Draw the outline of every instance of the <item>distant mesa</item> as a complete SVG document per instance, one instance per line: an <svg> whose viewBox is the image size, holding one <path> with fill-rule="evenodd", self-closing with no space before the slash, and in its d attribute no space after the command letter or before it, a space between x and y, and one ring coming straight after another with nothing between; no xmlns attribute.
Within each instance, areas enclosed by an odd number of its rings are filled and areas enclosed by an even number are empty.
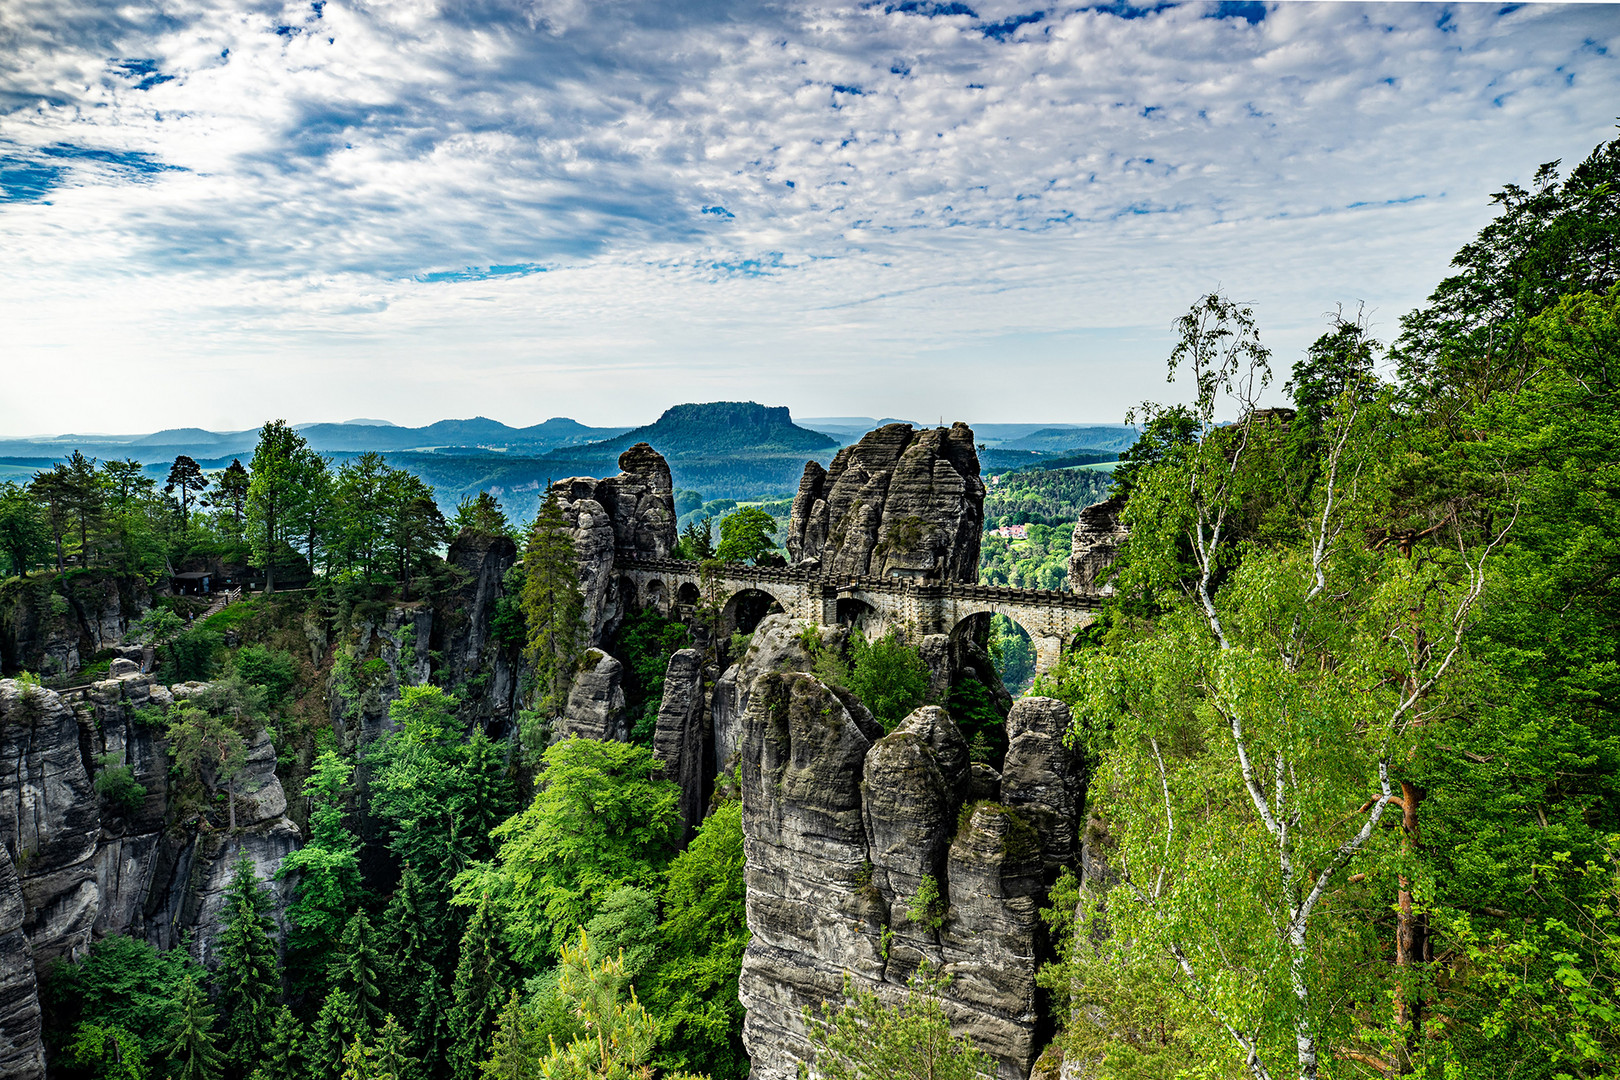
<svg viewBox="0 0 1620 1080"><path fill-rule="evenodd" d="M391 421L383 419L365 418L357 418L343 421L343 425L356 426L379 427L397 427L400 426Z"/></svg>

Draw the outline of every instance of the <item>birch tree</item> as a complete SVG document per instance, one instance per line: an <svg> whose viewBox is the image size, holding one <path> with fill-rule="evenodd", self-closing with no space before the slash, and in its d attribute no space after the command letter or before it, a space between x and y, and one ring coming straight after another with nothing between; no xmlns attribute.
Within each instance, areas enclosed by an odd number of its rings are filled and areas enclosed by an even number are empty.
<svg viewBox="0 0 1620 1080"><path fill-rule="evenodd" d="M1136 477L1126 519L1133 529L1120 578L1122 592L1145 599L1152 633L1117 628L1112 643L1070 670L1063 688L1100 757L1091 800L1118 842L1113 868L1120 879L1108 905L1111 928L1140 962L1169 965L1175 990L1193 1003L1215 1041L1207 1048L1258 1080L1292 1075L1315 1080L1325 1053L1389 1063L1369 1021L1376 997L1357 965L1380 952L1363 911L1380 901L1366 890L1364 864L1396 847L1380 824L1401 815L1400 772L1465 659L1464 641L1491 551L1503 533L1470 539L1455 522L1446 544L1435 542L1416 556L1368 542L1367 522L1381 445L1381 406L1358 384L1339 395L1325 424L1322 474L1289 543L1256 544L1256 531L1275 527L1255 507L1266 502L1264 460L1286 440L1289 417L1257 409L1256 398L1269 379L1269 359L1248 309L1211 294L1181 320L1170 375L1190 374L1197 425L1191 440Z"/></svg>

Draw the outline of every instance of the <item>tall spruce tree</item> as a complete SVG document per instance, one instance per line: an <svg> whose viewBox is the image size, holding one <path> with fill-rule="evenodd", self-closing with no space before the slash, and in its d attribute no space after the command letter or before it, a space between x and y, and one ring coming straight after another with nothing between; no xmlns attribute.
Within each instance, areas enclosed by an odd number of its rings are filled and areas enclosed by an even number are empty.
<svg viewBox="0 0 1620 1080"><path fill-rule="evenodd" d="M334 988L327 995L318 1014L310 1037L306 1043L306 1062L311 1080L338 1080L344 1070L344 1058L350 1047L359 1040L359 1032L353 1030L350 1023L352 1014L342 992Z"/></svg>
<svg viewBox="0 0 1620 1080"><path fill-rule="evenodd" d="M442 920L427 921L430 914L422 881L412 864L407 864L398 887L385 913L384 939L390 966L390 1000L412 1034L421 1059L430 1070L435 1070L442 1060L447 1031L444 986L438 960L445 951L441 938L431 927L444 925Z"/></svg>
<svg viewBox="0 0 1620 1080"><path fill-rule="evenodd" d="M540 693L539 710L544 716L556 715L566 701L576 663L587 634L574 538L555 491L549 492L532 526L524 558L526 576L522 601L528 629L527 653L534 664ZM539 748L527 747L532 755Z"/></svg>
<svg viewBox="0 0 1620 1080"><path fill-rule="evenodd" d="M236 861L224 905L223 927L219 942L220 962L214 977L223 1018L222 1047L229 1076L245 1076L252 1070L270 1039L280 987L274 943L271 938L270 898L255 874L253 864L244 851Z"/></svg>
<svg viewBox="0 0 1620 1080"><path fill-rule="evenodd" d="M489 1055L495 1024L515 980L515 974L489 896L484 894L463 938L453 988L453 1007L449 1017L449 1030L452 1041L449 1057L454 1080L478 1080L481 1065Z"/></svg>
<svg viewBox="0 0 1620 1080"><path fill-rule="evenodd" d="M303 847L285 857L277 871L278 878L299 874L297 892L287 914L292 927L289 936L289 963L295 990L312 991L322 975L322 966L345 927L346 913L353 909L360 895L359 838L345 825L345 802L352 789L349 782L354 768L331 750L319 755L303 792L312 799L308 840Z"/></svg>
<svg viewBox="0 0 1620 1080"><path fill-rule="evenodd" d="M251 1080L308 1080L309 1074L306 1058L307 1033L304 1026L284 1004L276 1012L269 1036L263 1046L258 1065L252 1074Z"/></svg>
<svg viewBox="0 0 1620 1080"><path fill-rule="evenodd" d="M339 953L332 963L329 973L332 992L341 995L347 1016L345 1032L366 1039L381 1027L385 1014L380 973L382 963L366 913L361 909L349 918L341 940Z"/></svg>
<svg viewBox="0 0 1620 1080"><path fill-rule="evenodd" d="M167 1052L170 1080L220 1080L223 1061L213 1033L215 1014L195 980L189 975L184 979L176 1005L175 1019L169 1033Z"/></svg>

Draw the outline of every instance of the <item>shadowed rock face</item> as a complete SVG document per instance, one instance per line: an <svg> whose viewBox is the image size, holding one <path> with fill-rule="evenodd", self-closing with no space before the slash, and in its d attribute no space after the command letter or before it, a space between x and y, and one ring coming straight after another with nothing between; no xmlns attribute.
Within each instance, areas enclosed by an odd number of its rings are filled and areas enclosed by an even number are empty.
<svg viewBox="0 0 1620 1080"><path fill-rule="evenodd" d="M654 736L654 754L663 764L664 775L678 785L681 791L679 803L683 821L681 847L689 843L705 813L714 775L710 746L709 711L704 690L703 653L695 649L681 649L672 656L665 675L664 693L657 718Z"/></svg>
<svg viewBox="0 0 1620 1080"><path fill-rule="evenodd" d="M1063 742L1072 717L1068 706L1051 698L1022 698L1014 704L1006 722L1009 745L1000 780L1000 802L1021 809L1041 835L1044 858L1050 871L1074 864L1077 857L1078 808L1084 792L1078 753Z"/></svg>
<svg viewBox="0 0 1620 1080"><path fill-rule="evenodd" d="M573 736L596 740L629 741L630 723L626 710L626 696L622 688L623 666L618 660L598 650L586 653L583 669L576 675L564 710L553 733L553 741Z"/></svg>
<svg viewBox="0 0 1620 1080"><path fill-rule="evenodd" d="M15 867L8 851L0 848L0 1075L15 1080L38 1080L44 1076L44 1059L40 1011L32 950L22 927L25 915L25 908Z"/></svg>
<svg viewBox="0 0 1620 1080"><path fill-rule="evenodd" d="M672 480L667 461L646 443L637 443L619 456L620 474L607 479L570 478L551 485L573 530L585 608L584 616L590 628L592 644L600 644L627 612L613 570L614 557L630 559L665 558L674 550L677 540Z"/></svg>
<svg viewBox="0 0 1620 1080"><path fill-rule="evenodd" d="M435 616L431 633L433 647L444 657L444 682L452 686L465 686L473 676L486 673L489 677L482 694L469 700L464 694L463 708L479 716L510 721L515 715L518 677L513 649L491 640L491 623L499 600L504 596L503 577L519 559L517 545L508 537L495 537L465 532L450 543L448 561L463 573L463 583Z"/></svg>
<svg viewBox="0 0 1620 1080"><path fill-rule="evenodd" d="M977 581L984 493L971 428L959 423L949 427L917 431L905 424L891 424L869 433L856 444L840 450L827 470L813 462L807 463L792 510L787 547L794 562L817 558L825 569L841 575L930 576L965 582Z"/></svg>
<svg viewBox="0 0 1620 1080"><path fill-rule="evenodd" d="M1120 546L1128 535L1128 529L1118 520L1127 499L1121 494L1084 508L1080 513L1073 535L1068 577L1073 592L1088 592L1100 588L1111 593L1112 586L1099 586L1098 579L1114 560Z"/></svg>
<svg viewBox="0 0 1620 1080"><path fill-rule="evenodd" d="M283 857L299 845L299 830L284 815L288 800L275 774L276 750L263 731L251 739L247 761L230 786L235 796L237 831L185 821L164 830L170 757L161 730L147 726L135 715L143 706L166 706L196 690L195 685L165 687L121 664L116 676L90 686L72 702L52 691L0 679L0 904L0 1076L29 1075L26 1051L7 1049L38 1013L30 982L34 968L58 958L82 956L93 939L116 933L144 937L162 949L175 946L188 931L195 934L194 951L205 964L213 962L223 898L237 856L245 853L273 896L271 915L281 929L292 882L270 882ZM147 789L143 802L127 810L114 809L92 786L98 759L129 768L133 779Z"/></svg>
<svg viewBox="0 0 1620 1080"><path fill-rule="evenodd" d="M1047 821L1049 791L1067 791L1067 775L1048 770L1063 763L1026 732L1014 789L1039 793L1044 801L1015 806L983 797L997 791L993 771L971 769L963 737L944 709L925 705L885 736L859 706L807 673L764 673L753 683L739 746L750 931L739 988L747 1013L744 1030L756 1080L787 1080L810 1055L800 1010L840 999L845 974L892 1003L923 961L953 978L942 1002L956 1032L966 1032L997 1059L1003 1080L1026 1080L1036 1057L1038 1016L1034 975L1047 947L1037 910L1045 903L1045 828L1070 836L1074 825ZM1023 726L1045 733L1061 703L1028 698L1033 720ZM927 906L917 898L931 877L939 900Z"/></svg>

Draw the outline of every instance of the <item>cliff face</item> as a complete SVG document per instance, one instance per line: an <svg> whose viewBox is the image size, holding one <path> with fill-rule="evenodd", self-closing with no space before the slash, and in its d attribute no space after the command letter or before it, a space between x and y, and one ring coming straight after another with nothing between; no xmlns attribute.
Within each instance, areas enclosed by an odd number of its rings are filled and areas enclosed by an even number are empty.
<svg viewBox="0 0 1620 1080"><path fill-rule="evenodd" d="M519 559L518 547L510 538L464 533L451 542L447 561L460 572L462 583L435 615L431 635L432 646L443 658L444 683L462 689L463 714L503 723L510 722L518 709L517 694L520 672L517 648L492 638L493 620L499 601L505 597L504 577Z"/></svg>
<svg viewBox="0 0 1620 1080"><path fill-rule="evenodd" d="M284 816L288 802L275 774L276 754L268 735L261 731L251 743L248 762L233 781L238 827L234 833L197 818L178 823L167 820L169 757L161 732L143 724L136 714L144 705L166 706L195 688L159 686L127 661L114 661L113 677L68 695L0 679L0 845L6 853L0 871L0 942L20 935L27 948L21 955L6 945L0 967L0 1032L37 1026L37 1003L26 986L33 970L58 958L82 956L93 939L115 933L143 937L162 948L173 947L188 930L195 933L199 958L211 963L223 897L237 856L245 852L265 882L300 840L296 826ZM147 792L141 804L120 812L93 788L98 761L126 767ZM271 882L274 918L281 925L291 884ZM15 1075L5 1065L6 1045L0 1040L0 1074ZM24 954L30 957L26 972L13 958Z"/></svg>
<svg viewBox="0 0 1620 1080"><path fill-rule="evenodd" d="M793 506L787 542L793 562L815 559L837 574L932 577L968 582L977 581L984 489L971 429L959 422L951 427L917 431L905 424L890 424L867 434L856 444L839 451L829 468L807 462Z"/></svg>
<svg viewBox="0 0 1620 1080"><path fill-rule="evenodd" d="M626 613L627 598L622 596L613 569L614 558L667 558L676 546L677 537L671 473L665 459L644 442L630 447L619 456L620 475L604 479L578 477L559 481L551 486L573 531L585 604L585 619L591 630L590 644L600 645Z"/></svg>
<svg viewBox="0 0 1620 1080"><path fill-rule="evenodd" d="M1128 529L1118 520L1127 499L1122 493L1085 508L1081 511L1073 533L1068 579L1072 592L1087 592L1100 589L1112 593L1112 585L1099 586L1099 578L1114 560L1120 546L1128 535Z"/></svg>
<svg viewBox="0 0 1620 1080"><path fill-rule="evenodd" d="M0 595L0 668L8 671L25 670L47 675L76 673L91 654L121 643L130 621L150 606L151 594L131 581L93 574L79 574L58 579L13 580Z"/></svg>
<svg viewBox="0 0 1620 1080"><path fill-rule="evenodd" d="M892 1002L923 962L952 977L942 1001L953 1026L996 1057L1002 1080L1027 1080L1039 1049L1035 971L1047 948L1039 916L1050 868L1073 864L1077 826L1072 809L1076 778L1072 754L1046 737L1063 706L1047 699L1025 699L1014 705L1006 772L1017 779L1003 790L994 772L970 767L963 737L943 709L924 706L886 737L858 702L803 673L773 673L756 680L744 721L740 752L748 918L752 939L744 959L739 991L747 1011L744 1032L756 1080L788 1080L810 1056L800 1010L841 999L844 974Z"/></svg>

